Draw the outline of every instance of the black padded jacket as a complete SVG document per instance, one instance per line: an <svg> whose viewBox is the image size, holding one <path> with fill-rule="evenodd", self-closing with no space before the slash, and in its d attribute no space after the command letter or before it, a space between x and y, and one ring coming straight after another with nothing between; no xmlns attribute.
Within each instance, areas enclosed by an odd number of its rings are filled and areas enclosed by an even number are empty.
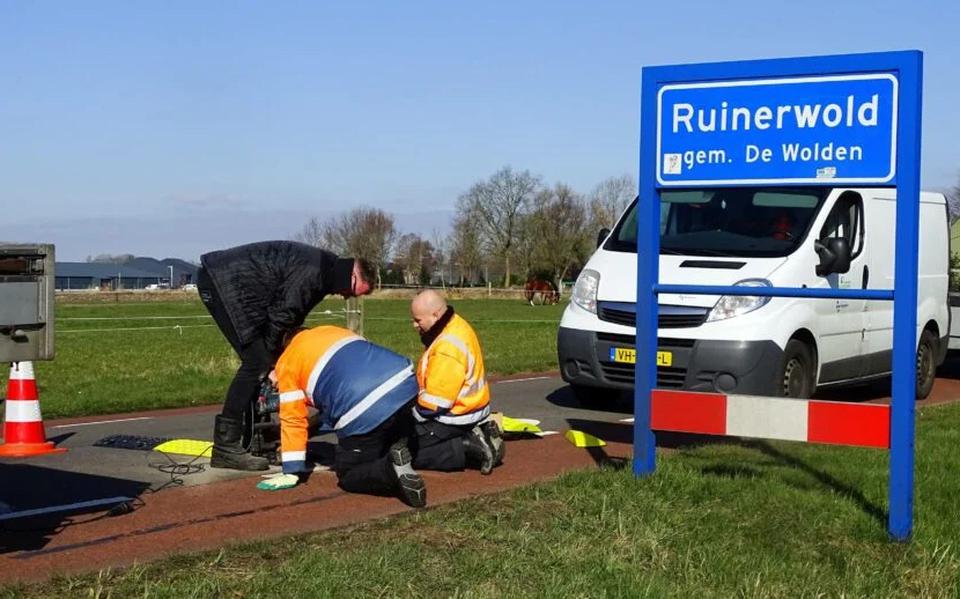
<svg viewBox="0 0 960 599"><path fill-rule="evenodd" d="M328 294L350 289L353 259L339 259L336 254L302 243L287 241L264 241L208 253L201 256L201 261L220 297L242 345L246 345L258 337L262 337L268 350L276 356L280 353L284 334L302 325L309 312Z"/></svg>

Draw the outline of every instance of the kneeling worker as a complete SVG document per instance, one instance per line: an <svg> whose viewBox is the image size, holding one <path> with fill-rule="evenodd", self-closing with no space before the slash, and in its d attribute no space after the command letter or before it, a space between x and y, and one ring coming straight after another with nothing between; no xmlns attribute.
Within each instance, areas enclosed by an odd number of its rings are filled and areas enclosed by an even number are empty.
<svg viewBox="0 0 960 599"><path fill-rule="evenodd" d="M426 501L426 489L422 477L413 470L411 453L406 443L413 432L412 408L419 389L408 358L374 344L346 329L334 326L320 326L295 333L277 362L275 371L280 397L282 475L264 481L257 487L274 490L295 486L299 481L299 475L307 471L306 454L308 435L308 404L319 410L322 423L335 430L338 438L334 466L341 488L351 492L378 494L398 494L401 499L413 507L423 507Z"/></svg>
<svg viewBox="0 0 960 599"><path fill-rule="evenodd" d="M490 394L485 378L484 363L478 339L472 327L449 306L443 296L430 289L416 295L411 305L412 320L426 349L418 364L417 377L420 388L414 413L417 434L414 448L414 468L449 471L462 470L467 465L477 466L483 474L488 474L503 461L504 445L498 426L490 417Z"/></svg>

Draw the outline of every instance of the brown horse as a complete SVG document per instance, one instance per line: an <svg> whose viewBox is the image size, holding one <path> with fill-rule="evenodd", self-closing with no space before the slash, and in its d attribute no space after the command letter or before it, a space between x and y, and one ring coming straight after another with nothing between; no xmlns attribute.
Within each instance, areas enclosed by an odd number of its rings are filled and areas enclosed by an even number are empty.
<svg viewBox="0 0 960 599"><path fill-rule="evenodd" d="M560 300L560 295L552 281L539 278L534 276L529 278L526 283L524 289L524 296L526 300L531 306L535 305L535 301L541 305L555 304Z"/></svg>

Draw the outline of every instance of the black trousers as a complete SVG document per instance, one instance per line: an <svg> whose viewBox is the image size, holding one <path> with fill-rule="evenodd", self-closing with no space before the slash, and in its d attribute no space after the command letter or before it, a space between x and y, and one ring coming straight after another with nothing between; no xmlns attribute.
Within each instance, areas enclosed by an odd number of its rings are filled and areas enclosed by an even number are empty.
<svg viewBox="0 0 960 599"><path fill-rule="evenodd" d="M384 495L393 494L396 488L396 477L389 456L389 448L400 439L409 439L413 434L413 422L412 409L415 399L411 401L376 428L365 434L340 438L335 452L334 469L337 475L340 487L350 492Z"/></svg>
<svg viewBox="0 0 960 599"><path fill-rule="evenodd" d="M261 382L273 367L275 362L274 357L267 349L263 337L258 337L246 344L242 344L223 303L206 270L201 267L197 275L197 286L201 300L210 313L219 328L240 358L241 363L227 391L222 411L222 416L242 421L252 413L252 407L258 395Z"/></svg>
<svg viewBox="0 0 960 599"><path fill-rule="evenodd" d="M449 425L432 420L428 420L424 422L416 422L415 427L416 436L412 445L414 453L413 468L418 469L445 471L459 471L466 468L466 458L463 445L463 437L469 434L474 425L462 426Z"/></svg>

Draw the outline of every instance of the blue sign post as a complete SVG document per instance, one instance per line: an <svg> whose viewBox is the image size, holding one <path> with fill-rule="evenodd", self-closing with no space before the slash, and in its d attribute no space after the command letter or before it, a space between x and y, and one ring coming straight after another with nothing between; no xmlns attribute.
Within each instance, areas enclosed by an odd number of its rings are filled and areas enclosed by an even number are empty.
<svg viewBox="0 0 960 599"><path fill-rule="evenodd" d="M657 298L658 293L767 296L884 300L894 302L893 381L888 529L892 537L902 541L911 535L913 502L914 414L916 370L919 184L922 54L918 51L896 52L644 68L642 85L638 231L634 471L639 477L655 470L655 441L651 428L651 394L656 382ZM840 289L729 287L659 284L660 188L706 188L761 185L897 187L895 280L893 289L854 290Z"/></svg>

